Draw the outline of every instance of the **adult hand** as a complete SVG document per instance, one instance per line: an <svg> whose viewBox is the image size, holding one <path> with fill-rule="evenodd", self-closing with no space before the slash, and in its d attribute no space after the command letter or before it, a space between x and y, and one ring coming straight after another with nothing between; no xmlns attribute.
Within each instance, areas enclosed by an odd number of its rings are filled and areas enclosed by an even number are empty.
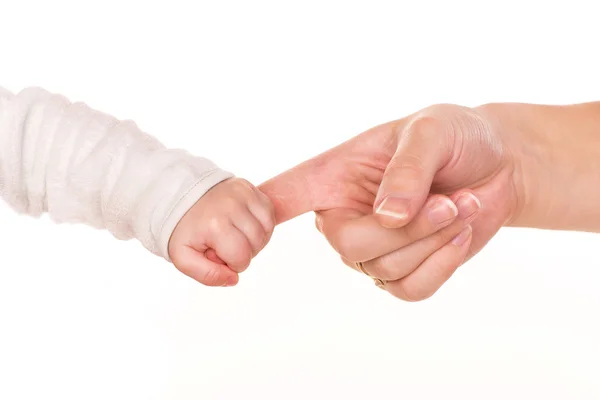
<svg viewBox="0 0 600 400"><path fill-rule="evenodd" d="M466 259L478 252L502 226L516 216L521 206L518 156L514 154L519 132L499 123L493 116L493 106L474 109L452 105L437 105L423 110L405 118L378 126L264 183L260 188L274 202L278 223L309 211L317 211L317 226L347 265L354 266L358 261L369 275L387 281L384 288L397 297L407 300L422 300L432 295ZM450 209L451 216L440 223L430 216ZM443 195L448 195L458 207L458 218L456 212Z"/></svg>

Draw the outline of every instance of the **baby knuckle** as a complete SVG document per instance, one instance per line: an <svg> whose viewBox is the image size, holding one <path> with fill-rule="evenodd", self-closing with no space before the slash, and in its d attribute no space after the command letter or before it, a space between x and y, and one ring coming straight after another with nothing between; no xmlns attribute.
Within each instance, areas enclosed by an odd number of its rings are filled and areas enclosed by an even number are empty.
<svg viewBox="0 0 600 400"><path fill-rule="evenodd" d="M244 271L250 266L252 257L250 254L246 259L244 259L241 265L241 270Z"/></svg>
<svg viewBox="0 0 600 400"><path fill-rule="evenodd" d="M272 229L276 224L276 216L275 207L273 203L269 200L267 200L265 207L267 212L267 216L269 225Z"/></svg>
<svg viewBox="0 0 600 400"><path fill-rule="evenodd" d="M251 251L247 251L249 252L242 254L239 259L236 262L236 271L238 272L242 272L246 270L250 265L252 257Z"/></svg>
<svg viewBox="0 0 600 400"><path fill-rule="evenodd" d="M173 261L174 264L177 269L178 270L182 273L189 276L192 273L193 269L193 265L192 265L188 262L182 261L174 258Z"/></svg>
<svg viewBox="0 0 600 400"><path fill-rule="evenodd" d="M243 208L243 203L239 198L234 196L233 196L222 198L220 204L221 204L223 208L229 211L237 211Z"/></svg>
<svg viewBox="0 0 600 400"><path fill-rule="evenodd" d="M182 273L187 276L197 279L198 275L198 270L199 270L198 266L193 261L185 259L175 261L174 259L174 264L178 271ZM204 281L200 281L200 282L204 284Z"/></svg>
<svg viewBox="0 0 600 400"><path fill-rule="evenodd" d="M245 195L252 193L254 190L254 185L252 184L248 181L242 178L236 178L235 184L235 190L239 193Z"/></svg>
<svg viewBox="0 0 600 400"><path fill-rule="evenodd" d="M235 202L231 202L227 209L228 216L229 215L242 215L246 213L249 213L248 204L242 201L233 201Z"/></svg>
<svg viewBox="0 0 600 400"><path fill-rule="evenodd" d="M237 252L233 258L231 262L233 267L236 271L240 272L248 268L252 259L253 253L252 249L247 242L240 242L237 247Z"/></svg>
<svg viewBox="0 0 600 400"><path fill-rule="evenodd" d="M263 226L259 221L255 221L255 223L249 225L247 229L245 234L250 243L254 243L259 242L263 240L267 234Z"/></svg>
<svg viewBox="0 0 600 400"><path fill-rule="evenodd" d="M259 219L259 221L263 223L265 228L269 231L273 230L276 224L276 219L275 215L274 208L268 204L261 205L260 212L256 213L255 217Z"/></svg>
<svg viewBox="0 0 600 400"><path fill-rule="evenodd" d="M248 189L254 190L254 185L250 182L247 180L243 178L237 178L240 185Z"/></svg>
<svg viewBox="0 0 600 400"><path fill-rule="evenodd" d="M267 225L266 229L269 234L273 233L274 230L276 226L276 219L274 215L272 216L270 215L267 221Z"/></svg>
<svg viewBox="0 0 600 400"><path fill-rule="evenodd" d="M217 234L225 231L229 224L228 220L220 216L214 216L210 218L209 218L207 222L207 227L208 225L209 230Z"/></svg>
<svg viewBox="0 0 600 400"><path fill-rule="evenodd" d="M209 268L202 274L201 281L204 284L208 286L213 286L220 285L222 280L222 272L217 268Z"/></svg>

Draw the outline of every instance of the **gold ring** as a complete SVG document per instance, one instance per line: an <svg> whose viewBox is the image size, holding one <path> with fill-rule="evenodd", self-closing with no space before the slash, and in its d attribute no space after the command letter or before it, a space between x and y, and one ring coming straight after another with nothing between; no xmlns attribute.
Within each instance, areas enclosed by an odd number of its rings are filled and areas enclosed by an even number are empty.
<svg viewBox="0 0 600 400"><path fill-rule="evenodd" d="M386 283L387 282L383 280L378 278L373 278L374 281L376 286L383 289Z"/></svg>
<svg viewBox="0 0 600 400"><path fill-rule="evenodd" d="M387 282L381 279L372 277L365 269L363 264L364 263L359 261L355 263L358 270L367 276L374 280L376 286L380 288L384 287L386 283Z"/></svg>
<svg viewBox="0 0 600 400"><path fill-rule="evenodd" d="M358 270L364 274L370 277L370 276L366 270L365 271L363 263L359 261L355 263L357 267Z"/></svg>

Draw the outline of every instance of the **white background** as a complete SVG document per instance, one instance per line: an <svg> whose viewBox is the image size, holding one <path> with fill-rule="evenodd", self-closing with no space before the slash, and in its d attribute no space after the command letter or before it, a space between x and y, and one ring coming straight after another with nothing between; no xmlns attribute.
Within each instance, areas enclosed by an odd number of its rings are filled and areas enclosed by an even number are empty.
<svg viewBox="0 0 600 400"><path fill-rule="evenodd" d="M599 235L505 229L430 300L415 304L404 303L375 288L370 280L344 266L314 227L312 214L279 226L270 245L259 255L236 288L208 289L190 280L134 242L119 242L104 232L81 226L61 226L16 215L3 204L0 208L0 399L307 399L311 398L500 399L600 399ZM0 83L14 92L34 84L120 117L132 120L170 146L181 147L208 158L256 184L375 125L404 116L432 103L449 102L472 106L491 101L566 103L600 100L600 26L597 12L572 0L558 7L545 2L450 2L216 1L0 1Z"/></svg>

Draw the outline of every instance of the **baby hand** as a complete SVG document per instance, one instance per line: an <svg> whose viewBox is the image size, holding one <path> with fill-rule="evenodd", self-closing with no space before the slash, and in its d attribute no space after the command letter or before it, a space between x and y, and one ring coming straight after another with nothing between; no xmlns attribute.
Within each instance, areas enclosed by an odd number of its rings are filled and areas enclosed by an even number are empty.
<svg viewBox="0 0 600 400"><path fill-rule="evenodd" d="M269 198L247 181L239 178L232 178L218 184L208 191L183 217L174 230L169 243L169 255L177 269L206 286L235 286L239 279L238 274L242 272L249 266L251 259L257 255L269 241L275 227L275 215L273 206Z"/></svg>

